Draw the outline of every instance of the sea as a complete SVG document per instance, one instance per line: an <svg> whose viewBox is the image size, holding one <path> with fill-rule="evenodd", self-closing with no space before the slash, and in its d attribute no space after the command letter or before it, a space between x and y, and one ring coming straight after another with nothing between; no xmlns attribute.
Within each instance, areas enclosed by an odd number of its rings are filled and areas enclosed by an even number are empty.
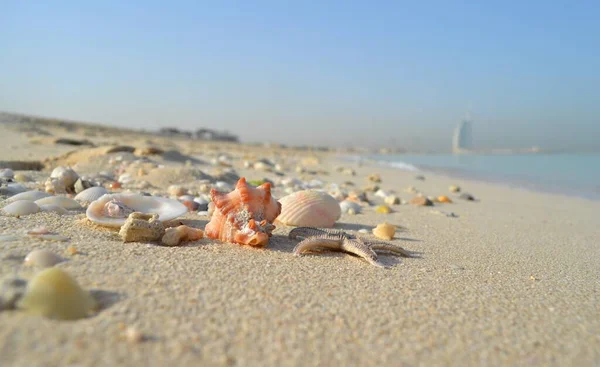
<svg viewBox="0 0 600 367"><path fill-rule="evenodd" d="M547 154L479 155L475 154L463 155L442 154L412 155L368 155L348 157L353 160L367 160L406 171L439 173L448 176L497 183L530 190L574 196L595 200L600 200L600 153L555 153Z"/></svg>

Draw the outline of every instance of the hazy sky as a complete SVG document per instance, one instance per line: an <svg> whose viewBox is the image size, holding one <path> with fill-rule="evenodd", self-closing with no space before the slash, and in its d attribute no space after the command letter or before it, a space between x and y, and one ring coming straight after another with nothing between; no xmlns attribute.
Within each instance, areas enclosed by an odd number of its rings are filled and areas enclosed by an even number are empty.
<svg viewBox="0 0 600 367"><path fill-rule="evenodd" d="M123 1L46 1L0 1L0 110L151 129L171 125L186 129L205 127L232 131L246 141L278 141L295 144L373 145L377 143L431 148L437 145L449 149L452 130L470 106L474 120L473 133L476 146L525 146L594 148L600 145L600 2L570 1L425 2L279 1L205 2L145 1L133 4Z"/></svg>

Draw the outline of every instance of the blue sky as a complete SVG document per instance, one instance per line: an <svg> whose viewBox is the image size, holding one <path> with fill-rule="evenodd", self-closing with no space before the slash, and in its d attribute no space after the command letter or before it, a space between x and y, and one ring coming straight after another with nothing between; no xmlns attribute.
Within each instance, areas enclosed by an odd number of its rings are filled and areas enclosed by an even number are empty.
<svg viewBox="0 0 600 367"><path fill-rule="evenodd" d="M394 144L418 148L449 148L452 129L470 107L475 120L474 135L476 146L540 146L554 148L597 148L600 137L600 22L596 21L600 6L591 2L427 2L285 2L118 2L12 2L0 2L0 110L151 129L167 125L190 129L206 127L232 131L247 141L281 141L288 143L355 145Z"/></svg>

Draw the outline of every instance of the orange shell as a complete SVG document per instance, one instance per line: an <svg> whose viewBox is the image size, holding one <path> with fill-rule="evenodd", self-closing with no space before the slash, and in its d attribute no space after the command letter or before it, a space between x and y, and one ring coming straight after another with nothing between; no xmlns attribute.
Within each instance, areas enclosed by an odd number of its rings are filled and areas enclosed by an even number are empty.
<svg viewBox="0 0 600 367"><path fill-rule="evenodd" d="M444 195L437 197L437 201L443 203L452 203L452 200L448 197Z"/></svg>
<svg viewBox="0 0 600 367"><path fill-rule="evenodd" d="M211 220L205 227L205 235L209 238L217 239L222 241L254 246L264 246L268 243L272 230L276 227L271 223L281 213L281 204L271 196L271 183L266 183L256 187L246 184L246 179L242 177L238 181L234 190L229 193L222 193L213 188L210 193L215 207Z"/></svg>

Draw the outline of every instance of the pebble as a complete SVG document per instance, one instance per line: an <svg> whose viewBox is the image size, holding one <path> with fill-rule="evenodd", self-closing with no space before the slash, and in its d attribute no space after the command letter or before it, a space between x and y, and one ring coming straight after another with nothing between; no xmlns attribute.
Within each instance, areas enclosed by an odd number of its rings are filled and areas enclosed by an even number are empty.
<svg viewBox="0 0 600 367"><path fill-rule="evenodd" d="M27 182L31 180L32 179L28 176L22 173L18 173L14 175L14 180L18 182Z"/></svg>
<svg viewBox="0 0 600 367"><path fill-rule="evenodd" d="M460 200L461 199L469 201L475 201L475 197L470 194L466 193L464 193L459 196Z"/></svg>
<svg viewBox="0 0 600 367"><path fill-rule="evenodd" d="M384 214L388 214L392 212L391 208L389 206L385 205L380 205L375 208L375 212L377 213Z"/></svg>
<svg viewBox="0 0 600 367"><path fill-rule="evenodd" d="M443 195L438 197L437 196L437 201L443 203L452 203L452 200L447 196Z"/></svg>
<svg viewBox="0 0 600 367"><path fill-rule="evenodd" d="M415 175L415 180L425 181L425 176L421 175L417 175L416 177Z"/></svg>
<svg viewBox="0 0 600 367"><path fill-rule="evenodd" d="M409 201L410 204L418 206L432 206L433 204L433 202L431 200L426 197L422 196L418 196L416 197L415 197Z"/></svg>
<svg viewBox="0 0 600 367"><path fill-rule="evenodd" d="M384 202L388 205L397 205L401 203L400 199L396 196L394 195L390 195L386 197L385 196Z"/></svg>
<svg viewBox="0 0 600 367"><path fill-rule="evenodd" d="M14 178L14 173L12 169L8 168L3 168L5 169L0 169L0 177L3 178L7 178L11 179Z"/></svg>
<svg viewBox="0 0 600 367"><path fill-rule="evenodd" d="M372 182L379 183L381 183L381 176L378 174L372 174L368 176L368 180Z"/></svg>
<svg viewBox="0 0 600 367"><path fill-rule="evenodd" d="M143 341L144 340L144 336L142 332L140 332L137 328L133 327L128 327L125 332L125 336L126 340L130 343L139 343Z"/></svg>
<svg viewBox="0 0 600 367"><path fill-rule="evenodd" d="M457 193L461 191L461 188L459 186L455 185L452 185L449 187L449 191L453 193Z"/></svg>

